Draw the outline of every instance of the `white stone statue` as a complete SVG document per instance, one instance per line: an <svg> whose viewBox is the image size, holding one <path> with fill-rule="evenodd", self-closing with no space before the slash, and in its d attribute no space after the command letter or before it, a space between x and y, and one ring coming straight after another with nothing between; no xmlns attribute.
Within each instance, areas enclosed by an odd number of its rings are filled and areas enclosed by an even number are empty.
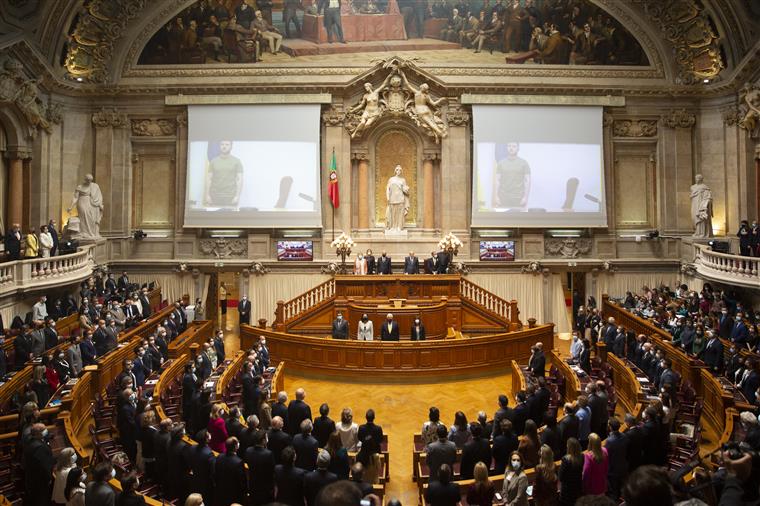
<svg viewBox="0 0 760 506"><path fill-rule="evenodd" d="M690 187L691 207L691 214L695 227L693 237L698 238L709 238L713 237L712 226L712 218L713 214L712 201L712 194L710 189L707 185L703 183L703 176L698 173L695 177L695 183Z"/></svg>
<svg viewBox="0 0 760 506"><path fill-rule="evenodd" d="M400 231L404 229L405 223L405 218L408 212L410 203L409 196L409 187L404 177L401 176L402 170L401 166L397 165L394 170L394 176L389 178L386 189L387 206L386 211L386 229L392 231Z"/></svg>
<svg viewBox="0 0 760 506"><path fill-rule="evenodd" d="M363 96L360 102L349 110L349 115L362 111L361 116L357 125L351 132L351 139L359 136L377 120L381 117L384 111L384 107L380 102L380 93L385 89L393 74L390 74L381 85L378 89L373 89L372 84L367 82L364 86L366 92Z"/></svg>
<svg viewBox="0 0 760 506"><path fill-rule="evenodd" d="M418 88L410 84L403 71L399 71L405 87L413 93L413 106L409 105L408 112L409 116L424 130L434 137L436 143L440 142L440 139L445 138L448 134L447 128L440 116L440 107L446 100L445 96L434 101L430 95L428 83L424 83Z"/></svg>
<svg viewBox="0 0 760 506"><path fill-rule="evenodd" d="M78 185L74 192L73 198L70 206L67 212L71 212L74 206L76 206L79 220L79 231L72 236L73 239L86 240L93 240L100 239L99 226L103 213L104 206L102 194L98 184L94 182L92 174L86 174L82 184Z"/></svg>

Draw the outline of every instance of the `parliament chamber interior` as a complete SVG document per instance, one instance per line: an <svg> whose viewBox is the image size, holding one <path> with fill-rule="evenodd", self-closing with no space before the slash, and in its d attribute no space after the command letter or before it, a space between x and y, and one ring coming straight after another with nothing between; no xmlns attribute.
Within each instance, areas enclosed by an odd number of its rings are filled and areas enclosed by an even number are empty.
<svg viewBox="0 0 760 506"><path fill-rule="evenodd" d="M760 496L760 0L6 0L0 8L0 505L361 506L758 505Z"/></svg>

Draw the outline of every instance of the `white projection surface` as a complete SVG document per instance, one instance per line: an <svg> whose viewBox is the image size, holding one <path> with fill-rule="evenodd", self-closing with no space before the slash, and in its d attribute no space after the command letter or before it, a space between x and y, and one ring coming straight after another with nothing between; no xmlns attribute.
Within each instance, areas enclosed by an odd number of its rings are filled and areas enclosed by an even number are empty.
<svg viewBox="0 0 760 506"><path fill-rule="evenodd" d="M587 106L473 105L474 136L473 145L473 204L472 227L532 227L541 228L564 227L607 227L602 149L602 107Z"/></svg>
<svg viewBox="0 0 760 506"><path fill-rule="evenodd" d="M321 227L319 157L319 132L320 108L319 104L277 105L188 105L188 134L187 185L184 221L185 227L243 228L266 227Z"/></svg>

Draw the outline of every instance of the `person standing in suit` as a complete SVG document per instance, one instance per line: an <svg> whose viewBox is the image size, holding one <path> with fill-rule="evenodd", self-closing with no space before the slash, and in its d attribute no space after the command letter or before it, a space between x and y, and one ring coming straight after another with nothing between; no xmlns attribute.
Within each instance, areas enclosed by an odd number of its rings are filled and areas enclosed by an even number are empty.
<svg viewBox="0 0 760 506"><path fill-rule="evenodd" d="M743 320L743 315L741 312L737 312L733 326L730 333L730 340L735 343L740 347L745 346L748 340L749 333L746 325Z"/></svg>
<svg viewBox="0 0 760 506"><path fill-rule="evenodd" d="M364 256L366 263L367 268L366 271L367 274L377 274L376 267L376 261L371 249L367 249L367 250Z"/></svg>
<svg viewBox="0 0 760 506"><path fill-rule="evenodd" d="M345 43L341 20L341 4L342 0L319 0L318 5L318 13L324 13L324 24L328 37L328 42L332 43L335 37L338 41L345 44Z"/></svg>
<svg viewBox="0 0 760 506"><path fill-rule="evenodd" d="M228 293L223 281L219 286L219 304L222 316L226 316L227 310L227 301Z"/></svg>
<svg viewBox="0 0 760 506"><path fill-rule="evenodd" d="M59 248L59 237L58 232L56 228L56 220L51 219L47 226L48 231L52 238L53 245L50 251L50 257L56 256L58 252Z"/></svg>
<svg viewBox="0 0 760 506"><path fill-rule="evenodd" d="M312 415L310 407L305 401L306 394L304 388L298 388L295 393L295 399L290 402L288 406L288 412L287 416L289 432L293 437L301 431L301 423L306 420L312 421Z"/></svg>
<svg viewBox="0 0 760 506"><path fill-rule="evenodd" d="M225 442L226 452L216 457L214 468L215 483L214 492L214 504L220 506L236 503L243 504L245 500L246 492L246 476L243 460L236 454L240 443L236 437L230 437Z"/></svg>
<svg viewBox="0 0 760 506"><path fill-rule="evenodd" d="M724 350L723 345L720 340L713 331L709 330L706 333L708 340L704 350L703 351L701 357L705 363L714 373L719 374L723 368L723 356Z"/></svg>
<svg viewBox="0 0 760 506"><path fill-rule="evenodd" d="M519 452L513 452L510 457L510 463L505 474L502 491L502 495L507 504L511 506L528 506L527 488L529 484L528 479L523 469L523 459Z"/></svg>
<svg viewBox="0 0 760 506"><path fill-rule="evenodd" d="M254 435L253 446L246 449L244 460L248 466L249 486L249 490L251 502L254 506L258 506L270 503L274 500L274 491L275 483L274 476L275 460L272 452L266 448L267 442L266 432L260 431Z"/></svg>
<svg viewBox="0 0 760 506"><path fill-rule="evenodd" d="M213 479L215 458L211 449L208 445L211 439L210 435L206 429L201 429L195 439L199 442L191 449L190 456L190 467L192 471L191 492L202 494L204 503L213 504L214 486Z"/></svg>
<svg viewBox="0 0 760 506"><path fill-rule="evenodd" d="M411 329L411 341L420 341L425 340L425 328L418 315L413 322Z"/></svg>
<svg viewBox="0 0 760 506"><path fill-rule="evenodd" d="M251 312L251 304L247 297L247 295L243 295L238 305L239 317L239 324L250 324Z"/></svg>
<svg viewBox="0 0 760 506"><path fill-rule="evenodd" d="M295 465L296 454L295 450L292 446L288 446L282 449L280 464L275 466L274 475L277 493L276 494L276 502L291 506L303 506L305 501L304 492L304 481L305 471Z"/></svg>
<svg viewBox="0 0 760 506"><path fill-rule="evenodd" d="M447 274L448 270L451 260L449 256L445 251L441 251L441 252L437 254L438 260L438 269L437 274Z"/></svg>
<svg viewBox="0 0 760 506"><path fill-rule="evenodd" d="M268 432L268 439L267 448L272 452L276 462L280 462L284 449L292 444L292 437L283 430L284 422L282 418L278 416L274 416L272 420L271 427Z"/></svg>
<svg viewBox="0 0 760 506"><path fill-rule="evenodd" d="M107 482L114 477L114 468L110 461L106 460L95 465L94 469L92 473L94 480L87 484L85 495L85 505L107 506L111 506L115 504L116 496L114 491Z"/></svg>
<svg viewBox="0 0 760 506"><path fill-rule="evenodd" d="M137 441L138 431L136 417L137 395L132 389L127 388L120 393L121 406L118 411L117 416L117 425L120 443L124 448L125 453L129 456L130 460L134 463L137 453Z"/></svg>
<svg viewBox="0 0 760 506"><path fill-rule="evenodd" d="M592 373L591 372L590 349L590 345L589 341L584 339L583 342L583 348L580 354L579 366L582 370L588 374Z"/></svg>
<svg viewBox="0 0 760 506"><path fill-rule="evenodd" d="M367 314L363 314L361 319L358 325L357 339L361 341L372 341L374 335L373 322L369 319Z"/></svg>
<svg viewBox="0 0 760 506"><path fill-rule="evenodd" d="M382 275L385 274L392 274L392 262L390 258L384 250L381 256L377 260L377 273Z"/></svg>
<svg viewBox="0 0 760 506"><path fill-rule="evenodd" d="M336 318L332 324L332 338L344 340L348 339L349 327L348 322L344 320L341 312L338 312Z"/></svg>
<svg viewBox="0 0 760 506"><path fill-rule="evenodd" d="M543 350L543 345L541 342L537 342L531 349L531 356L529 360L528 367L534 377L544 377L545 373L546 359Z"/></svg>
<svg viewBox="0 0 760 506"><path fill-rule="evenodd" d="M474 470L476 462L482 462L490 469L492 457L492 452L488 440L483 438L483 429L480 423L474 422L470 424L470 431L472 435L472 439L464 445L462 453L460 468L460 475L461 479L472 479L474 475Z"/></svg>
<svg viewBox="0 0 760 506"><path fill-rule="evenodd" d="M619 420L613 417L609 421L608 426L609 430L609 434L606 439L605 444L608 454L608 493L614 501L619 498L624 479L628 474L628 466L627 453L629 441L619 430L621 425Z"/></svg>
<svg viewBox="0 0 760 506"><path fill-rule="evenodd" d="M14 223L5 238L5 247L8 257L8 261L20 260L22 235L20 229L20 224Z"/></svg>
<svg viewBox="0 0 760 506"><path fill-rule="evenodd" d="M438 274L438 267L439 261L437 253L434 251L431 252L431 256L424 261L424 272L427 274Z"/></svg>
<svg viewBox="0 0 760 506"><path fill-rule="evenodd" d="M393 318L393 314L389 313L388 312L386 320L381 327L381 341L399 341L399 329L398 324Z"/></svg>
<svg viewBox="0 0 760 506"><path fill-rule="evenodd" d="M440 425L437 430L437 440L426 446L425 451L430 476L429 481L436 481L439 475L440 468L444 465L453 466L456 460L457 450L455 443L448 440L448 431L444 425Z"/></svg>
<svg viewBox="0 0 760 506"><path fill-rule="evenodd" d="M319 442L320 448L325 448L328 442L330 436L336 429L335 423L329 416L329 407L327 403L323 403L319 408L320 416L315 419L313 423L314 426L313 431L313 435L317 440Z"/></svg>
<svg viewBox="0 0 760 506"><path fill-rule="evenodd" d="M405 257L404 262L404 274L419 274L419 259L415 255L413 251L410 251L409 256Z"/></svg>
<svg viewBox="0 0 760 506"><path fill-rule="evenodd" d="M29 440L23 447L23 457L25 488L24 504L35 506L46 506L50 504L52 474L55 461L47 438L48 430L43 423L34 423L31 428Z"/></svg>
<svg viewBox="0 0 760 506"><path fill-rule="evenodd" d="M243 416L246 418L251 415L255 414L258 415L258 403L260 395L259 390L259 377L255 376L252 363L247 360L244 364L244 371L241 380L243 388L242 392L243 410Z"/></svg>
<svg viewBox="0 0 760 506"><path fill-rule="evenodd" d="M328 470L331 460L330 454L325 450L321 450L316 461L316 469L307 473L304 477L304 493L306 500L307 506L315 506L317 503L316 499L322 489L331 484L339 480L338 476Z"/></svg>
<svg viewBox="0 0 760 506"><path fill-rule="evenodd" d="M304 419L299 426L300 433L293 437L292 445L296 453L295 467L296 466L307 471L311 471L315 469L319 445L318 441L312 436L313 424L310 419Z"/></svg>
<svg viewBox="0 0 760 506"><path fill-rule="evenodd" d="M143 288L138 296L138 300L141 306L141 315L144 320L151 316L152 312L150 301L148 296L148 292L147 288Z"/></svg>

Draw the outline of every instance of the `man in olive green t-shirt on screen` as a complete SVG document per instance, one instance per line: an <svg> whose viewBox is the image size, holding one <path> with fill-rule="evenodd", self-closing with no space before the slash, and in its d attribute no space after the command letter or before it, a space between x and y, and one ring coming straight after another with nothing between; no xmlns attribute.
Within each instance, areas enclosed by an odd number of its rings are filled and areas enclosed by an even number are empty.
<svg viewBox="0 0 760 506"><path fill-rule="evenodd" d="M217 207L228 206L237 207L242 187L243 166L240 160L236 157L231 155L232 141L222 140L219 144L220 154L210 161L206 177L205 203L209 206Z"/></svg>
<svg viewBox="0 0 760 506"><path fill-rule="evenodd" d="M530 184L531 176L530 167L527 161L517 156L519 149L519 143L507 143L507 157L498 161L496 168L496 174L497 178L496 185L496 191L494 207L501 208L523 208L527 206L528 198L530 191Z"/></svg>

